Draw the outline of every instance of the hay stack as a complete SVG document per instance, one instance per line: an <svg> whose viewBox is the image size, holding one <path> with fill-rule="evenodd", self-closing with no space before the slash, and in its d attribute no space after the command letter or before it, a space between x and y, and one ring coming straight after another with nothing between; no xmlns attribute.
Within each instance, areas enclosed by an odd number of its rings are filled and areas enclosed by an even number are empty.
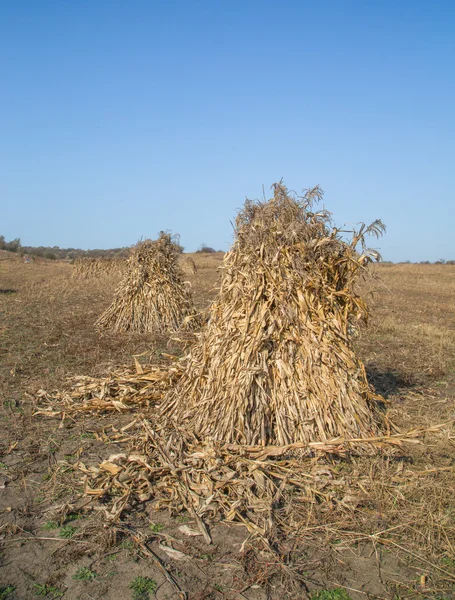
<svg viewBox="0 0 455 600"><path fill-rule="evenodd" d="M72 278L78 278L85 279L92 275L95 259L87 257L79 257L74 260L72 274Z"/></svg>
<svg viewBox="0 0 455 600"><path fill-rule="evenodd" d="M308 191L301 197L290 195L284 185L276 184L273 198L265 203L247 201L236 219L236 241L224 260L222 281L218 298L211 307L208 326L190 353L188 367L175 389L170 391L161 408L162 412L201 438L244 444L282 445L298 442L325 441L340 436L354 438L377 434L380 420L376 407L378 397L374 395L367 382L364 366L353 350L349 334L351 323L367 315L366 305L354 290L355 283L367 263L379 255L364 248L364 234L382 234L383 224L379 221L354 233L351 243L342 241L339 230L331 228L329 212L313 212L313 202L321 198L322 192L318 187ZM355 249L360 241L365 251L360 254Z"/></svg>
<svg viewBox="0 0 455 600"><path fill-rule="evenodd" d="M138 332L167 331L174 331L180 328L188 330L197 329L200 325L200 320L194 309L190 293L183 283L178 266L178 249L171 236L162 232L156 241L148 240L138 243L127 262L124 276L116 292L114 301L96 323L97 328L123 332L130 331Z"/></svg>
<svg viewBox="0 0 455 600"><path fill-rule="evenodd" d="M183 272L184 273L190 275L196 274L197 270L196 264L195 263L193 259L189 256L185 256L180 259L180 266Z"/></svg>
<svg viewBox="0 0 455 600"><path fill-rule="evenodd" d="M122 274L126 267L126 260L123 258L97 258L84 257L75 259L73 266L72 277L75 278L86 279L92 277L109 276Z"/></svg>

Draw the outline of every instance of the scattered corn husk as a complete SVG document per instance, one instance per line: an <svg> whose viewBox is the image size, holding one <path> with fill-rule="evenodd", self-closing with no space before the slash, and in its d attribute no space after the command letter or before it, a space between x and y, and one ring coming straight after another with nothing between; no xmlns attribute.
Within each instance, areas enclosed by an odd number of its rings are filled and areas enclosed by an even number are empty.
<svg viewBox="0 0 455 600"><path fill-rule="evenodd" d="M330 440L323 445L317 442L286 447L279 456L267 453L267 448L262 448L264 454L257 456L257 447L237 446L215 442L201 442L181 428L163 428L143 418L130 433L130 450L122 454L112 455L98 467L86 468L79 463L76 467L82 472L86 482L86 494L102 500L98 510L103 510L109 520L115 521L136 502L151 501L156 510L166 508L174 512L186 510L193 519L201 535L210 543L210 535L204 522L217 520L234 521L244 524L251 533L266 539L272 538L277 528L287 531L296 530L308 517L309 513L317 510L319 518L325 514L331 517L353 511L371 501L370 491L372 483L369 458L364 452L357 454L367 443L387 456L396 452L398 444L415 443L429 433L436 434L451 428L453 424L445 424L367 439ZM336 457L343 457L348 453L364 462L345 469ZM187 535L196 535L196 530L192 528L181 532ZM396 482L390 482L394 494Z"/></svg>
<svg viewBox="0 0 455 600"><path fill-rule="evenodd" d="M200 531L193 529L186 525L183 525L178 528L180 532L187 536L194 537L201 536L202 534Z"/></svg>
<svg viewBox="0 0 455 600"><path fill-rule="evenodd" d="M183 365L176 357L168 356L169 361L166 365L142 367L138 362L134 368L128 367L114 371L106 377L98 378L83 376L77 376L69 379L66 388L49 393L44 390L39 390L36 395L39 402L38 408L35 412L36 415L51 416L71 415L83 412L127 412L133 409L151 407L160 402L169 389L180 377L183 371Z"/></svg>

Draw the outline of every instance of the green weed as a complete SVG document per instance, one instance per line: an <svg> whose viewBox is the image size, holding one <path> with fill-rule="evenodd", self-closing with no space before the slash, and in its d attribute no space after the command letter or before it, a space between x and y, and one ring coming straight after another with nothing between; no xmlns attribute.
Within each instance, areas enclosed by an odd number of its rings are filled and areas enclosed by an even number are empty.
<svg viewBox="0 0 455 600"><path fill-rule="evenodd" d="M178 515L176 518L177 521L181 523L186 523L190 521L189 517L188 517L185 515Z"/></svg>
<svg viewBox="0 0 455 600"><path fill-rule="evenodd" d="M77 531L77 528L71 526L71 525L67 525L63 527L62 527L59 533L60 537L66 539L71 539Z"/></svg>
<svg viewBox="0 0 455 600"><path fill-rule="evenodd" d="M65 521L66 522L70 522L81 519L82 517L82 515L78 513L70 513L66 516Z"/></svg>
<svg viewBox="0 0 455 600"><path fill-rule="evenodd" d="M59 445L55 440L51 439L48 442L48 452L49 454L53 454L58 451L59 447Z"/></svg>
<svg viewBox="0 0 455 600"><path fill-rule="evenodd" d="M118 558L118 554L116 553L117 554L112 554L107 556L106 559L109 561L114 561Z"/></svg>
<svg viewBox="0 0 455 600"><path fill-rule="evenodd" d="M121 548L126 550L133 551L134 549L134 543L132 540L128 539L121 542Z"/></svg>
<svg viewBox="0 0 455 600"><path fill-rule="evenodd" d="M19 406L17 402L13 400L12 401L8 401L8 400L3 402L3 406L6 408L11 408L9 409L20 411L22 410Z"/></svg>
<svg viewBox="0 0 455 600"><path fill-rule="evenodd" d="M94 579L98 576L98 574L87 567L80 567L73 576L73 579L80 580L92 581Z"/></svg>
<svg viewBox="0 0 455 600"><path fill-rule="evenodd" d="M65 592L54 586L49 586L46 584L35 584L35 596L45 597L50 596L55 599L60 598L64 596Z"/></svg>
<svg viewBox="0 0 455 600"><path fill-rule="evenodd" d="M447 557L443 557L441 561L442 564L447 567L455 568L455 559Z"/></svg>
<svg viewBox="0 0 455 600"><path fill-rule="evenodd" d="M15 590L16 589L14 585L8 585L0 588L0 600L6 600L10 594L12 594Z"/></svg>
<svg viewBox="0 0 455 600"><path fill-rule="evenodd" d="M212 561L214 560L214 555L210 553L206 553L204 554L203 554L199 557L203 560Z"/></svg>
<svg viewBox="0 0 455 600"><path fill-rule="evenodd" d="M157 587L157 583L152 579L142 576L137 576L130 584L129 586L132 591L132 596L133 600L149 600L150 596L150 593L154 593Z"/></svg>
<svg viewBox="0 0 455 600"><path fill-rule="evenodd" d="M107 578L111 578L115 576L115 575L119 572L114 569L114 570L109 570L105 576Z"/></svg>

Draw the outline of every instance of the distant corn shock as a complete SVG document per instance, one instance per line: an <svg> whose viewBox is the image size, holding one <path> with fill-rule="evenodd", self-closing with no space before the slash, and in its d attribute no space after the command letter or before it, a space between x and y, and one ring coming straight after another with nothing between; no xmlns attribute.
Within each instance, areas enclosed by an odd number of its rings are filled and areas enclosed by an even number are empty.
<svg viewBox="0 0 455 600"><path fill-rule="evenodd" d="M121 332L131 331L136 332L157 332L198 329L201 323L193 305L191 294L183 281L178 263L179 251L170 234L162 233L156 241L146 240L136 245L127 261L123 278L116 291L114 301L98 320L96 324L97 328Z"/></svg>

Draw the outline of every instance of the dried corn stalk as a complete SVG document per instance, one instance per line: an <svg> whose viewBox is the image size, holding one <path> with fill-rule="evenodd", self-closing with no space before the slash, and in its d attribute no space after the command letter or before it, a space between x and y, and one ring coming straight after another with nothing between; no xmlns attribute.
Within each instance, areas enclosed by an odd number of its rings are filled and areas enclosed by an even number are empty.
<svg viewBox="0 0 455 600"><path fill-rule="evenodd" d="M355 453L364 443L381 449L383 455L379 460L387 464L384 454L389 455L407 443L419 443L419 439L429 432L440 433L446 430L447 424L438 425L428 428L416 428L408 432L355 440L332 440L325 443L300 443L290 446L265 448L198 441L182 427L178 429L168 429L147 420L140 420L128 426L129 446L124 452L111 455L99 465L87 467L81 463L74 465L84 473L86 495L102 499L102 509L109 520L116 520L136 503L151 501L155 509L167 508L175 513L185 509L195 521L205 540L210 541L206 522L220 519L243 523L251 533L267 539L273 538L274 530L279 529L288 534L312 520L325 523L346 513L352 514L358 504L371 501L373 496L371 474L374 462L365 457L357 457L354 467L321 460L325 455L341 457L347 453Z"/></svg>
<svg viewBox="0 0 455 600"><path fill-rule="evenodd" d="M365 265L379 255L364 247L364 234L369 233L380 234L384 228L380 220L354 233L350 243L343 241L339 230L330 226L330 215L325 211L313 212L313 203L323 195L319 187L308 190L303 197L292 196L282 184L275 184L274 198L264 203L248 201L236 219L236 241L224 260L220 292L210 311L209 323L190 353L187 369L174 389L170 390L161 407L161 413L184 425L199 438L239 444L284 445L298 442L326 441L337 437L365 437L378 435L381 420L375 395L367 382L364 366L355 353L350 338L351 325L367 315L367 307L355 291L354 286ZM361 255L356 248L360 242L363 246Z"/></svg>
<svg viewBox="0 0 455 600"><path fill-rule="evenodd" d="M97 258L84 257L75 259L73 266L72 277L77 278L84 279L92 277L106 276L123 274L126 266L127 262L124 258Z"/></svg>
<svg viewBox="0 0 455 600"><path fill-rule="evenodd" d="M125 367L112 372L108 376L98 378L87 376L76 376L68 379L66 388L61 391L48 392L40 390L35 394L39 404L34 415L52 416L73 415L80 413L126 412L139 408L150 408L160 402L170 387L174 385L181 375L182 371L181 363L175 357L171 364L142 367L137 361L135 368Z"/></svg>

